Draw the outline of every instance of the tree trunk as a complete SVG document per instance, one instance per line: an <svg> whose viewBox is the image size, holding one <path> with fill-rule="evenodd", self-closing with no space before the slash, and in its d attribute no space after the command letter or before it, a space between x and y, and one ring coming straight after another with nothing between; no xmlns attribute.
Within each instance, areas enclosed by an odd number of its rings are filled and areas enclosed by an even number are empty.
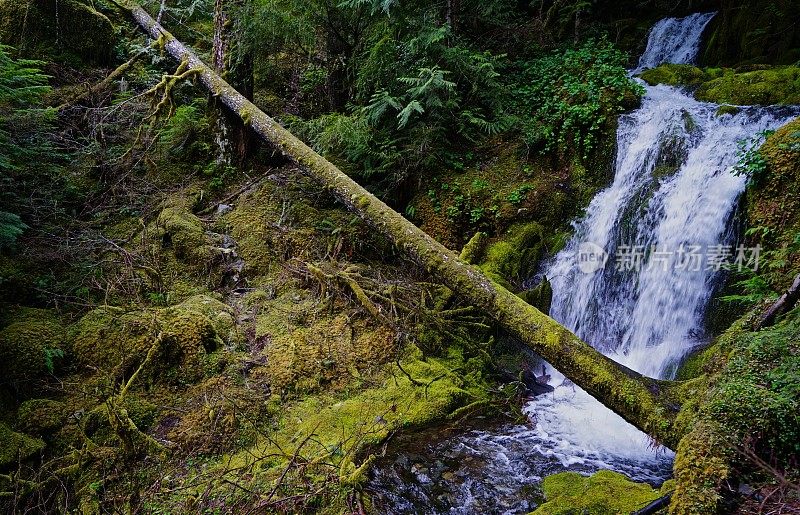
<svg viewBox="0 0 800 515"><path fill-rule="evenodd" d="M243 6L244 0L215 0L214 15L214 30L211 67L249 100L253 99L253 64L252 55L248 52L243 52L240 46L234 38L236 24L233 15L233 9ZM239 122L238 118L222 109L214 121L215 139L217 145L217 163L242 165L252 153L255 141L250 130Z"/></svg>
<svg viewBox="0 0 800 515"><path fill-rule="evenodd" d="M308 175L320 183L348 208L391 239L395 245L422 266L435 278L491 317L504 329L521 340L573 381L622 417L660 442L674 448L682 434L673 423L678 408L669 394L673 383L647 378L613 361L582 341L568 330L487 277L476 267L467 263L378 199L302 142L240 94L185 46L154 21L140 6L128 0L116 0L116 4L129 12L137 23L153 38L164 37L166 51L175 59L188 62L189 68L199 70L197 77L206 88L256 133L295 163Z"/></svg>

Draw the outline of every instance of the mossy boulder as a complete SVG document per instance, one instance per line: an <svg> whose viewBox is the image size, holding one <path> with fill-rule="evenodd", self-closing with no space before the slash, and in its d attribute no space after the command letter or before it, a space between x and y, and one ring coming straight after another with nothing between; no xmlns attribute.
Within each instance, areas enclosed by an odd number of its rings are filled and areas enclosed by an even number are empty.
<svg viewBox="0 0 800 515"><path fill-rule="evenodd" d="M77 324L74 345L76 355L81 364L89 368L103 370L119 379L126 377L138 368L152 347L158 342L157 356L146 373L153 381L182 382L194 382L203 375L203 360L206 354L215 350L223 343L216 329L221 323L215 324L209 316L197 310L196 306L200 304L206 307L217 305L213 298L204 303L195 297L188 305L178 305L171 308L129 311L111 307L97 308L86 315Z"/></svg>
<svg viewBox="0 0 800 515"><path fill-rule="evenodd" d="M644 507L661 496L661 492L646 484L632 482L622 474L606 470L602 470L589 477L573 472L566 472L545 477L542 484L546 502L538 507L531 515L596 515L629 514Z"/></svg>
<svg viewBox="0 0 800 515"><path fill-rule="evenodd" d="M216 298L202 294L193 296L181 302L180 309L184 309L204 315L210 320L218 336L228 345L232 346L238 344L241 340L242 336L239 331L236 322L235 313L231 307Z"/></svg>
<svg viewBox="0 0 800 515"><path fill-rule="evenodd" d="M529 304L535 307L544 314L549 314L552 302L553 294L552 286L548 279L545 277L538 285L519 294L519 296Z"/></svg>
<svg viewBox="0 0 800 515"><path fill-rule="evenodd" d="M363 371L381 364L395 353L395 333L386 327L370 327L365 321L352 321L345 313L332 319L322 319L307 327L297 329L279 336L271 341L266 348L266 369L272 385L278 390L313 391L323 386L359 378Z"/></svg>
<svg viewBox="0 0 800 515"><path fill-rule="evenodd" d="M65 352L65 330L52 312L46 310L26 309L14 318L12 322L0 331L0 382L10 385L19 394L26 394L35 389L37 381L54 372L59 361Z"/></svg>
<svg viewBox="0 0 800 515"><path fill-rule="evenodd" d="M27 433L39 435L45 435L53 433L63 426L68 416L68 408L64 403L49 399L31 399L22 403L17 412L18 427Z"/></svg>
<svg viewBox="0 0 800 515"><path fill-rule="evenodd" d="M747 105L783 105L800 104L800 69L796 66L781 66L777 67L761 66L750 69L711 68L701 69L692 65L678 64L666 64L644 72L639 76L651 85L664 84L674 86L696 87L695 95L698 100L723 104L717 115L734 114L739 110L734 106Z"/></svg>
<svg viewBox="0 0 800 515"><path fill-rule="evenodd" d="M545 239L542 226L535 222L529 222L516 225L511 228L502 236L487 248L484 259L480 267L488 276L506 288L514 289L513 284L519 284L533 274L545 250Z"/></svg>
<svg viewBox="0 0 800 515"><path fill-rule="evenodd" d="M747 105L757 105L800 104L800 68L793 66L786 66L767 69L743 72L737 72L733 70L726 70L722 76L705 82L700 86L696 93L696 97L700 100L722 104Z"/></svg>
<svg viewBox="0 0 800 515"><path fill-rule="evenodd" d="M651 86L662 84L673 86L698 86L709 79L708 75L701 69L692 65L682 64L664 64L655 68L647 70L641 73L640 77Z"/></svg>
<svg viewBox="0 0 800 515"><path fill-rule="evenodd" d="M189 264L203 265L209 258L209 242L206 238L205 230L201 220L186 207L182 206L170 206L163 209L156 220L155 227L163 248L172 250L177 259Z"/></svg>
<svg viewBox="0 0 800 515"><path fill-rule="evenodd" d="M53 47L68 50L83 60L87 59L102 63L110 63L116 38L115 28L108 17L93 7L92 3L75 0L0 0L0 41L5 44L26 48L32 48L50 52Z"/></svg>
<svg viewBox="0 0 800 515"><path fill-rule="evenodd" d="M45 449L45 444L42 440L34 438L24 434L13 431L10 427L0 421L0 470L3 470L14 467L19 461L24 461L36 455Z"/></svg>

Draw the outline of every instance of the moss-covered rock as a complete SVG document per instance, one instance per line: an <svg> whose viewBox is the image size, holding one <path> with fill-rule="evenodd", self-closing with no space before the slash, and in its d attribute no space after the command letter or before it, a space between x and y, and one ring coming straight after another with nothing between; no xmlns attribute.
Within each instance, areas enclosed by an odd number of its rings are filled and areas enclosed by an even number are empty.
<svg viewBox="0 0 800 515"><path fill-rule="evenodd" d="M77 0L0 0L0 40L5 44L27 48L40 48L44 51L52 52L53 44L72 52L81 58L106 63L111 60L116 37L114 27L109 18L92 6L92 2L85 2Z"/></svg>
<svg viewBox="0 0 800 515"><path fill-rule="evenodd" d="M718 115L738 113L736 106L745 105L771 105L784 104L788 105L800 103L800 68L793 66L771 67L759 67L754 70L741 70L713 68L701 69L692 65L678 64L666 64L644 72L639 76L651 85L664 84L674 86L696 87L695 96L700 100L724 105L718 111Z"/></svg>
<svg viewBox="0 0 800 515"><path fill-rule="evenodd" d="M11 323L0 331L0 382L9 385L19 393L26 394L35 389L37 381L54 372L65 351L65 330L51 311L28 309L20 312Z"/></svg>
<svg viewBox="0 0 800 515"><path fill-rule="evenodd" d="M662 84L674 86L697 86L709 79L709 76L701 69L692 65L684 64L664 64L655 68L641 72L640 77L651 86Z"/></svg>
<svg viewBox="0 0 800 515"><path fill-rule="evenodd" d="M337 481L349 489L362 482L371 459L362 452L383 441L396 430L403 428L416 428L448 418L458 407L486 400L485 383L477 376L452 372L453 368L465 366L463 355L455 349L446 357L421 360L421 351L410 347L401 361L402 369L395 364L387 365L381 380L366 388L356 388L345 394L323 393L306 397L295 403L281 405L277 397L272 400L274 413L278 414L277 430L262 438L251 447L219 461L221 467L255 466L253 476L245 480L244 487L263 488L280 476L290 455L298 453L308 465L305 478L317 482ZM324 467L336 465L333 477ZM336 513L342 508L327 510Z"/></svg>
<svg viewBox="0 0 800 515"><path fill-rule="evenodd" d="M343 314L332 319L321 319L309 327L299 328L274 338L266 347L267 362L266 369L271 383L279 392L290 388L295 391L313 391L324 385L360 378L361 371L381 364L395 353L395 333L386 327L371 328L365 322L351 321L347 315Z"/></svg>
<svg viewBox="0 0 800 515"><path fill-rule="evenodd" d="M32 399L26 401L21 404L17 412L18 427L27 433L39 435L46 435L56 432L65 422L68 416L68 408L64 403L49 399Z"/></svg>
<svg viewBox="0 0 800 515"><path fill-rule="evenodd" d="M702 83L696 93L696 97L700 100L712 102L720 104L755 105L800 104L800 68L793 66L766 69L743 72L736 72L732 70L726 70L722 76Z"/></svg>
<svg viewBox="0 0 800 515"><path fill-rule="evenodd" d="M552 303L553 293L552 287L548 279L544 278L538 285L519 294L519 296L529 304L535 307L544 314L549 314L550 308Z"/></svg>
<svg viewBox="0 0 800 515"><path fill-rule="evenodd" d="M209 314L213 311L211 307L217 305L215 300L194 298L187 304L168 308L126 312L120 308L106 307L97 308L86 315L77 323L74 347L78 359L83 366L105 371L118 379L128 376L141 365L151 348L157 346L156 356L145 376L155 381L190 382L197 380L203 373L203 359L206 353L216 350L223 343L215 329L222 326L219 321L215 324L210 317L196 309L198 305L204 306Z"/></svg>
<svg viewBox="0 0 800 515"><path fill-rule="evenodd" d="M487 248L484 260L479 267L491 278L508 289L514 289L511 284L518 284L532 275L545 250L545 239L542 226L534 221L517 225L509 229L501 238L494 242Z"/></svg>
<svg viewBox="0 0 800 515"><path fill-rule="evenodd" d="M674 466L675 488L669 510L670 515L691 515L701 513L716 513L721 497L720 490L722 483L730 474L730 458L726 454L729 445L719 435L719 430L707 423L699 423L682 439L678 447Z"/></svg>
<svg viewBox="0 0 800 515"><path fill-rule="evenodd" d="M653 489L650 485L632 482L622 474L604 470L589 477L585 477L575 472L566 472L545 477L542 486L547 501L536 509L532 515L571 515L575 514L596 515L629 514L644 507L662 495L659 490Z"/></svg>
<svg viewBox="0 0 800 515"><path fill-rule="evenodd" d="M2 470L13 467L20 461L24 461L41 452L45 447L45 443L41 440L14 431L5 424L0 421L0 470Z"/></svg>

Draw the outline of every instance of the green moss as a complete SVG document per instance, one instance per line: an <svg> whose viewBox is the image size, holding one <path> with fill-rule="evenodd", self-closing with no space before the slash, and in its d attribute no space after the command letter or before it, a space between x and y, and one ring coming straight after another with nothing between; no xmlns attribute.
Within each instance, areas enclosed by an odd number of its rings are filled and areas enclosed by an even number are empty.
<svg viewBox="0 0 800 515"><path fill-rule="evenodd" d="M715 115L719 117L727 115L736 115L741 111L740 107L732 105L721 105L717 110Z"/></svg>
<svg viewBox="0 0 800 515"><path fill-rule="evenodd" d="M321 319L308 326L275 336L266 349L266 369L271 385L278 391L296 391L305 392L319 390L323 385L332 390L337 384L361 377L363 371L379 366L395 353L395 336L393 331L385 327L372 327L363 321L351 320L345 313L332 319Z"/></svg>
<svg viewBox="0 0 800 515"><path fill-rule="evenodd" d="M202 314L208 318L211 322L217 335L221 338L226 345L235 346L241 342L242 337L236 323L235 313L231 307L221 301L207 295L195 295L185 300L179 305L179 309L183 309Z"/></svg>
<svg viewBox="0 0 800 515"><path fill-rule="evenodd" d="M41 440L30 437L24 434L13 431L5 424L0 421L0 470L14 467L20 461L24 461L43 451L45 447L45 443Z"/></svg>
<svg viewBox="0 0 800 515"><path fill-rule="evenodd" d="M0 331L0 381L10 385L19 393L26 393L35 389L36 382L48 374L54 372L61 356L63 356L66 349L66 332L52 311L28 309L20 312L11 319L11 323Z"/></svg>
<svg viewBox="0 0 800 515"><path fill-rule="evenodd" d="M178 258L194 263L201 263L208 259L207 249L208 245L205 236L205 231L201 221L183 206L163 208L157 219L156 224L161 242L164 247L172 248Z"/></svg>
<svg viewBox="0 0 800 515"><path fill-rule="evenodd" d="M647 83L652 86L663 84L674 86L697 86L708 80L708 75L701 69L691 65L683 64L664 64L656 68L645 71L639 75Z"/></svg>
<svg viewBox="0 0 800 515"><path fill-rule="evenodd" d="M20 406L17 413L18 426L25 432L38 435L43 435L52 433L59 429L66 421L68 414L68 408L64 403L48 399L33 399L23 402Z"/></svg>
<svg viewBox="0 0 800 515"><path fill-rule="evenodd" d="M491 278L508 289L513 289L510 283L517 283L532 275L544 251L544 236L542 226L534 221L517 225L511 228L498 240L487 247L485 258L479 267Z"/></svg>
<svg viewBox="0 0 800 515"><path fill-rule="evenodd" d="M532 514L539 515L565 515L582 514L587 515L628 514L642 508L662 495L659 491L646 484L634 483L621 474L610 471L603 470L587 478L575 472L566 472L545 477L542 486L547 501L536 509Z"/></svg>
<svg viewBox="0 0 800 515"><path fill-rule="evenodd" d="M463 248L460 255L460 259L465 262L471 264L477 264L482 260L485 252L488 238L487 234L482 232L477 232Z"/></svg>
<svg viewBox="0 0 800 515"><path fill-rule="evenodd" d="M768 281L774 291L779 292L789 287L795 275L800 273L800 252L797 252L797 238L800 233L800 117L781 128L768 138L760 150L760 154L767 162L766 172L747 194L747 210L748 228L755 229L748 238L747 244L752 246L759 245L767 252L773 252L773 260L782 262L781 266L773 266L759 270L759 275Z"/></svg>
<svg viewBox="0 0 800 515"><path fill-rule="evenodd" d="M519 294L519 296L529 304L535 307L543 313L548 314L551 306L553 294L552 286L547 278L545 278L535 287Z"/></svg>
<svg viewBox="0 0 800 515"><path fill-rule="evenodd" d="M215 316L216 324L205 314L196 310L199 305L211 315L217 300L194 298L188 303L169 308L125 312L119 308L103 307L91 311L77 323L74 344L75 353L80 363L86 367L97 368L120 378L132 373L143 361L148 352L160 336L160 345L153 368L144 375L155 381L161 380L183 382L193 382L203 375L203 357L223 344L215 328L227 326L219 321L220 316ZM229 312L226 308L217 315Z"/></svg>
<svg viewBox="0 0 800 515"><path fill-rule="evenodd" d="M334 465L338 471L336 479L343 488L351 488L362 482L372 459L362 453L381 442L398 429L420 427L444 419L461 405L486 398L485 384L475 376L464 377L451 371L465 364L460 351L454 350L445 358L432 358L422 362L419 350L410 347L402 361L402 370L395 364L387 365L379 382L370 387L349 392L345 395L324 393L306 397L295 403L276 407L274 411L280 415L275 429L246 450L219 460L220 466L230 470L232 465L253 471L248 480L238 479L242 485L251 488L269 490L274 480L283 472L288 457L297 452L308 465L303 476L305 481L331 482L332 478L327 467ZM330 499L326 503L346 502L344 497L338 501Z"/></svg>
<svg viewBox="0 0 800 515"><path fill-rule="evenodd" d="M92 60L104 63L110 62L116 38L113 24L106 16L86 3L76 0L0 0L0 39L3 43L25 48L34 48L51 53L54 48L71 51L82 60Z"/></svg>
<svg viewBox="0 0 800 515"><path fill-rule="evenodd" d="M722 77L703 83L695 94L699 100L714 102L719 104L754 105L800 104L800 68L791 66L739 73L727 71Z"/></svg>
<svg viewBox="0 0 800 515"><path fill-rule="evenodd" d="M709 424L699 423L681 441L678 447L674 466L675 486L669 510L670 515L691 515L699 513L715 513L720 499L719 488L730 473L729 458L725 456L726 443L718 436L718 430Z"/></svg>

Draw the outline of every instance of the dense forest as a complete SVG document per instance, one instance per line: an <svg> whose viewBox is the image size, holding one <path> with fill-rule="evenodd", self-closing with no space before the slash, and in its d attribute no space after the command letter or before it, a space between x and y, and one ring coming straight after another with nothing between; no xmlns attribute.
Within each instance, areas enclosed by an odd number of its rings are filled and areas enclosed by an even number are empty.
<svg viewBox="0 0 800 515"><path fill-rule="evenodd" d="M9 513L671 513L800 513L800 81L800 3L796 0L482 0L0 0L0 509ZM716 208L714 244L760 252L741 266L719 266L687 287L703 289L695 299L681 289L691 319L686 334L665 334L641 347L655 360L662 341L685 340L657 374L635 366L636 309L615 312L617 289L634 305L649 302L645 275L598 273L599 288L553 275L615 188L647 127L667 110L676 121L642 151L646 176L616 215L615 236L621 243L659 241L655 219L668 217L670 205L655 202L679 187L697 158L715 186L687 186L676 210ZM474 429L545 428L544 407L534 401L567 389L585 391L646 436L648 449L668 460L666 475L638 476L624 468L637 460L622 452L624 466L573 467L579 460L549 458L507 506L464 501L450 490L474 480L455 465L424 464L421 449ZM697 55L642 65L658 44L662 20L715 12L699 21ZM656 301L642 317L660 328L679 310ZM420 484L421 493L381 482L398 467ZM585 290L591 307L570 319L564 306ZM730 211L702 196L729 188ZM721 157L723 144L734 147L732 167ZM736 136L705 145L715 132ZM688 227L713 225L689 216Z"/></svg>

